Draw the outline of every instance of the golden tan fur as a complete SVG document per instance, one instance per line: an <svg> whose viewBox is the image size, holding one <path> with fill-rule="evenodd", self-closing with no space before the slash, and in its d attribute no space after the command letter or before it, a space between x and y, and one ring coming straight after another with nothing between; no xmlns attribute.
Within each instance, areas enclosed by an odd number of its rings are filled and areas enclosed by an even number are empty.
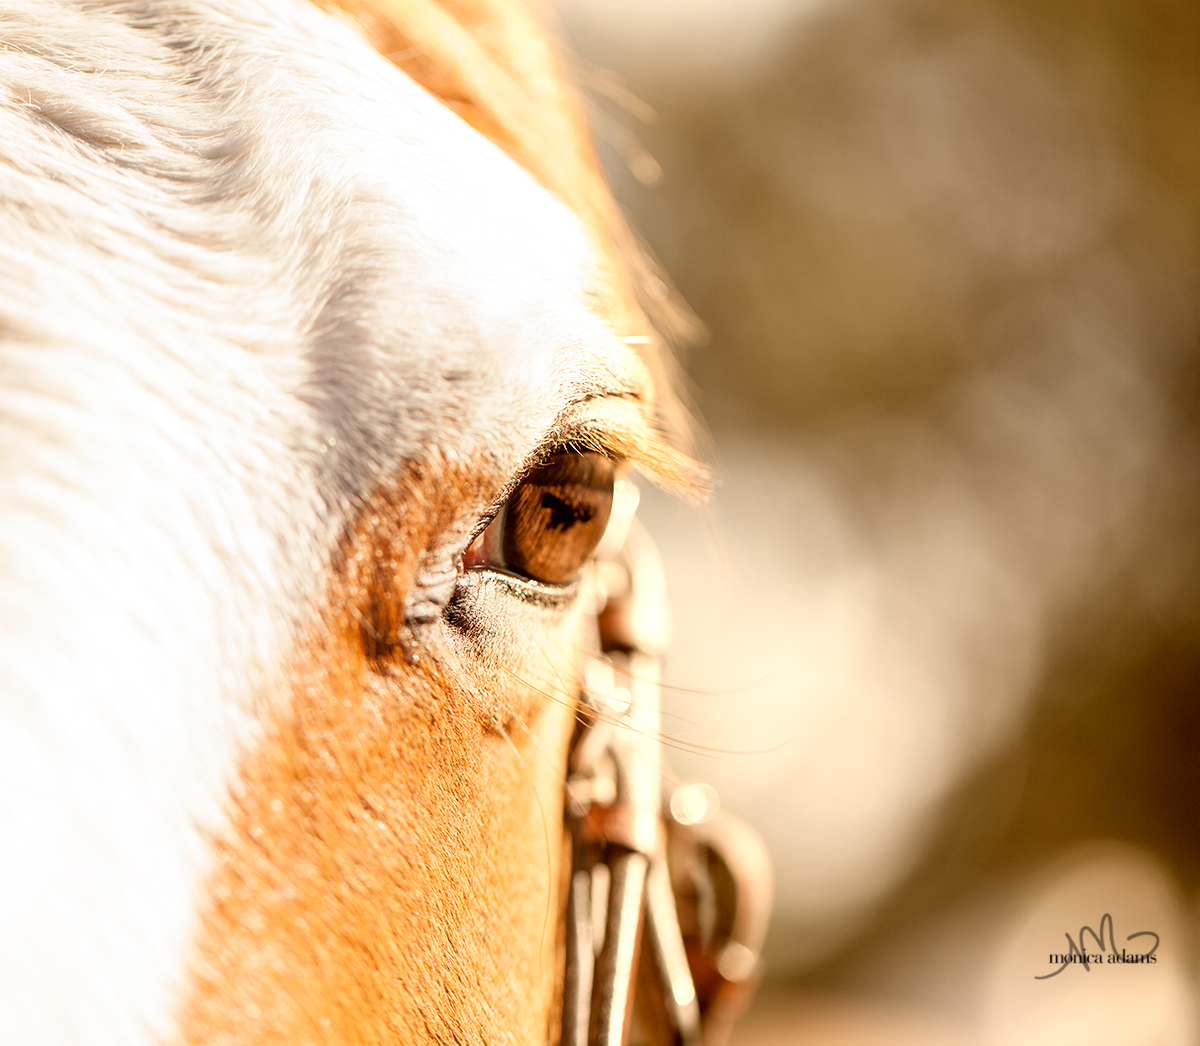
<svg viewBox="0 0 1200 1046"><path fill-rule="evenodd" d="M367 507L344 545L331 590L295 672L289 707L244 771L231 838L221 841L210 909L204 913L193 990L182 1015L183 1039L190 1042L543 1042L554 979L562 764L573 719L568 700L551 700L507 674L483 679L450 643L426 640L415 664L397 641L399 614L421 552L462 500L492 478L431 467L414 469L393 491Z"/></svg>

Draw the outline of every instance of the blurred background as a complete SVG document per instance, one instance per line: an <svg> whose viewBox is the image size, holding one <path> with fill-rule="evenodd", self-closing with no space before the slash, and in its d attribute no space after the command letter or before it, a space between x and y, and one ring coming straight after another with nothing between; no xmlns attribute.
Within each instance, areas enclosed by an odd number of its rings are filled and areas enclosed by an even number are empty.
<svg viewBox="0 0 1200 1046"><path fill-rule="evenodd" d="M676 627L666 701L679 776L714 783L724 804L762 832L776 858L777 898L765 989L734 1043L1188 1044L1198 1042L1195 939L1200 917L1200 3L1185 0L558 0L557 12L613 183L631 221L708 332L684 361L722 479L713 503L700 512L646 492L643 511L665 556ZM1153 966L1072 967L1048 981L1048 956L1111 913L1117 947L1146 951L1145 930L1162 938Z"/></svg>

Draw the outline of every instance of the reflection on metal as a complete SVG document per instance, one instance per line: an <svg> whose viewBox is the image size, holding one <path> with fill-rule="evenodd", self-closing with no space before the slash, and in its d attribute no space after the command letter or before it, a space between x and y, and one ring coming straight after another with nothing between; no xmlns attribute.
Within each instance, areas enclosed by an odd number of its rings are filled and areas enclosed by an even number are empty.
<svg viewBox="0 0 1200 1046"><path fill-rule="evenodd" d="M622 536L616 548L602 546L596 573L603 590L597 617L601 656L587 665L566 793L566 815L572 842L572 867L566 912L566 952L561 1046L718 1046L726 1040L733 1019L747 1004L760 975L760 954L770 910L771 872L763 844L746 824L720 813L716 792L707 785L684 785L669 794L670 819L663 820L662 762L660 753L659 660L667 634L662 571L655 548L631 517L637 500L629 499L629 512L614 522Z"/></svg>
<svg viewBox="0 0 1200 1046"><path fill-rule="evenodd" d="M670 812L675 821L682 825L688 825L705 823L713 818L719 810L719 798L715 789L708 784L698 783L679 786L671 795L669 805Z"/></svg>

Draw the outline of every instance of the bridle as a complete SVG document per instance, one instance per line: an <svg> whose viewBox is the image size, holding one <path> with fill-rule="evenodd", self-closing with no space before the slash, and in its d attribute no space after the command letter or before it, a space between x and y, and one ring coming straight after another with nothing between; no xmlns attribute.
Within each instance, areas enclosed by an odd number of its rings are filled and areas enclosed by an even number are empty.
<svg viewBox="0 0 1200 1046"><path fill-rule="evenodd" d="M665 795L660 747L659 664L666 644L667 621L662 566L655 546L634 518L638 495L632 484L618 481L613 516L596 557L596 630L594 655L587 660L577 728L570 752L565 812L572 853L565 919L566 957L562 999L561 1046L718 1046L727 1040L732 1021L746 1006L761 976L760 954L770 914L772 887L770 858L756 833L733 815L718 811L715 791L703 785L684 785Z"/></svg>

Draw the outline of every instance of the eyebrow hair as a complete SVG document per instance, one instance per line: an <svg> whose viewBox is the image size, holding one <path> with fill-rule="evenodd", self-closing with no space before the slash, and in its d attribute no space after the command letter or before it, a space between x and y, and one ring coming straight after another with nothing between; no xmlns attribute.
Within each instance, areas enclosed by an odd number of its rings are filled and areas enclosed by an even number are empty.
<svg viewBox="0 0 1200 1046"><path fill-rule="evenodd" d="M566 446L593 451L629 461L653 482L665 490L694 502L703 501L711 491L712 476L708 467L672 445L650 418L651 410L647 402L632 392L603 391L570 403L558 416L536 448L530 460L541 460Z"/></svg>

